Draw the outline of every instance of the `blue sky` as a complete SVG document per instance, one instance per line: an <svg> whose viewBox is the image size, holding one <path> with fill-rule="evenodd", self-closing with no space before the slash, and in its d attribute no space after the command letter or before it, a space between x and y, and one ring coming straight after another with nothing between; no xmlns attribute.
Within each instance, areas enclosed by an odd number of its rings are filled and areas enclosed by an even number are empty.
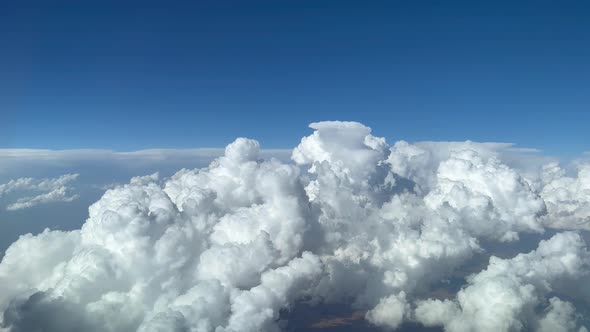
<svg viewBox="0 0 590 332"><path fill-rule="evenodd" d="M512 142L562 156L575 156L588 149L590 109L590 4L586 1L229 1L149 2L93 1L89 2L3 1L0 8L0 147L67 149L76 148L104 148L124 150L159 147L222 147L239 135L259 139L265 148L288 148L296 145L301 137L309 133L309 122L331 119L360 121L373 128L374 134L393 140L463 140Z"/></svg>

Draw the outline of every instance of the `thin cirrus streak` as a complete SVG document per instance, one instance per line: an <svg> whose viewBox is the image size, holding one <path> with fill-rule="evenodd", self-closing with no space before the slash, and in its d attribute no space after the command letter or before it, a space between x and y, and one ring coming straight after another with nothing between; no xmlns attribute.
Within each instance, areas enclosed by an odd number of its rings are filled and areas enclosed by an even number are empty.
<svg viewBox="0 0 590 332"><path fill-rule="evenodd" d="M589 292L575 288L590 281L590 256L583 238L590 212L590 164L580 163L577 175L568 175L556 162L517 169L505 158L508 146L473 143L411 143L400 141L391 146L361 123L333 121L310 124L313 130L291 153L292 162L261 158L259 142L239 137L206 168L180 171L165 181L154 175L133 178L129 183L109 189L89 210L89 217L80 229L68 232L47 230L40 234L23 236L8 249L0 266L0 318L4 331L274 331L285 327L280 312L304 300L310 303L345 303L361 313L370 324L393 330L408 322L441 327L448 331L515 331L527 328L542 331L583 331L586 319L577 304L590 300ZM465 285L442 300L429 297L443 280L465 267L473 257L487 250L485 243L517 243L524 234L541 234L550 228L557 234L539 243L535 250L506 258L491 257L486 268L468 277Z"/></svg>

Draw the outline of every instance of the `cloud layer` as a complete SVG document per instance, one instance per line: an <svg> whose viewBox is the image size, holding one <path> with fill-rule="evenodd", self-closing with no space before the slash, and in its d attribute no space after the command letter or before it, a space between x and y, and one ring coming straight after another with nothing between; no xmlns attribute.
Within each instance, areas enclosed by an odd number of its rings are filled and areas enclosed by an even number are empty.
<svg viewBox="0 0 590 332"><path fill-rule="evenodd" d="M322 122L309 125L314 131L292 151L292 163L261 157L259 142L241 137L226 147L224 154L205 168L180 171L167 180L154 175L133 178L129 183L109 190L89 208L89 216L80 230L65 232L47 230L39 235L24 235L8 249L0 266L0 324L5 331L276 331L285 327L279 316L302 300L312 304L344 303L363 313L370 323L393 330L410 321L457 331L517 331L525 329L544 331L585 331L576 305L590 301L590 293L573 288L588 281L590 257L580 233L589 227L589 168L582 163L576 177L569 176L556 164L541 165L538 158L525 165L511 158L512 153L527 153L502 144L460 143L409 143L401 141L391 146L382 138L373 136L369 127L353 122ZM486 243L517 243L523 233L542 234L548 228L560 230L551 239L541 242L535 251L510 258L491 257L488 268L467 278L467 282L450 300L431 299L432 289L486 250Z"/></svg>

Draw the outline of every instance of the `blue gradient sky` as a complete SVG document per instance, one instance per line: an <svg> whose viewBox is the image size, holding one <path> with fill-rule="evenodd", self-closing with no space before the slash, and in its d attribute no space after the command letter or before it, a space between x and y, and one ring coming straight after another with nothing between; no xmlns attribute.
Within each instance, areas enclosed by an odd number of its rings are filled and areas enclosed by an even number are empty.
<svg viewBox="0 0 590 332"><path fill-rule="evenodd" d="M562 156L576 155L590 149L590 1L291 1L194 1L188 2L66 1L2 1L0 7L0 148L107 148L123 150L157 147L222 147L238 135L259 139L265 148L293 147L308 132L308 122L331 119L360 121L372 127L375 134L392 140L464 140L512 142Z"/></svg>

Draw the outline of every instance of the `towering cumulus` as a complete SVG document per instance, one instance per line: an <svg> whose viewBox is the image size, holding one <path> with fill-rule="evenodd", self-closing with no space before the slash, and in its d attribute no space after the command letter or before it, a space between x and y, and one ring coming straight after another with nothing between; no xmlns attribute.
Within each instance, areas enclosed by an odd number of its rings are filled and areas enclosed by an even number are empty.
<svg viewBox="0 0 590 332"><path fill-rule="evenodd" d="M364 311L367 322L391 331L408 322L454 331L586 331L585 305L590 299L590 290L585 287L590 280L590 254L583 239L590 220L590 165L580 165L578 175L567 175L558 164L520 169L505 156L506 145L472 143L411 143L400 141L391 146L359 122L333 122L311 123L312 132L292 151L292 163L261 159L259 142L241 137L226 147L225 154L203 169L183 170L164 180L157 174L133 178L128 184L111 189L89 208L89 216L81 229L67 232L47 230L37 235L23 235L7 251L0 265L0 331L145 331L253 332L282 330L290 316L284 313L302 301L318 305L337 303ZM446 299L433 292L442 282L463 274L468 265L473 268L474 258L492 254L484 269L467 276L462 287L449 287ZM495 257L492 249L506 245L517 247L524 233L546 237L535 250L508 257Z"/></svg>

